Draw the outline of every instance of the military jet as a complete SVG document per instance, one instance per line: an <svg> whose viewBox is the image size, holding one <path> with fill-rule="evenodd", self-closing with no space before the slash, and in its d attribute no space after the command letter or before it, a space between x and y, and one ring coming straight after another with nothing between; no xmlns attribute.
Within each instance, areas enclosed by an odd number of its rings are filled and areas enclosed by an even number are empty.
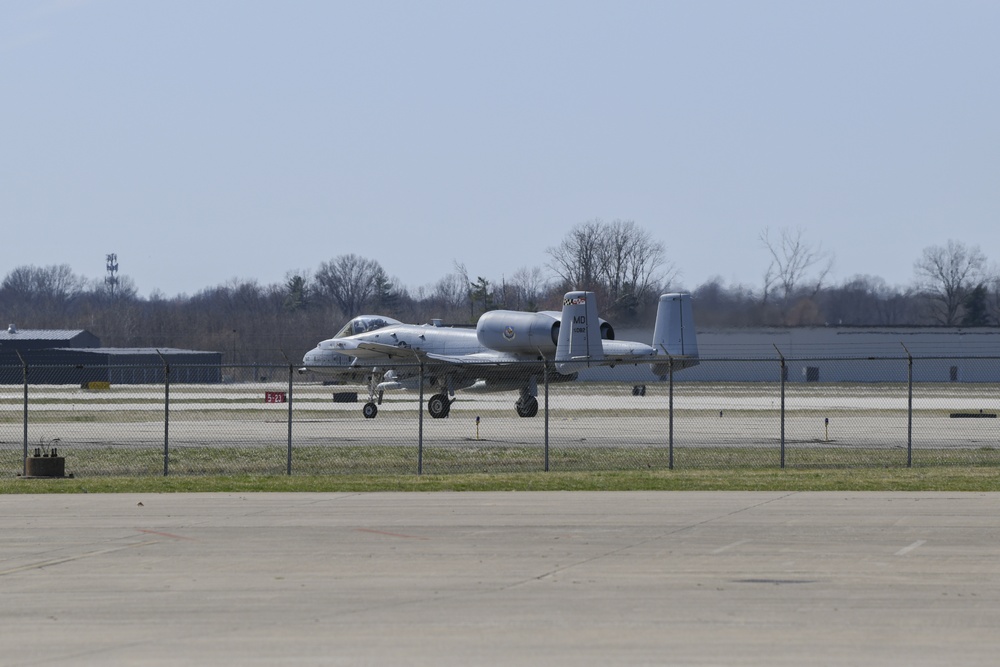
<svg viewBox="0 0 1000 667"><path fill-rule="evenodd" d="M531 312L499 310L483 313L475 327L445 326L437 321L424 325L405 324L388 316L362 315L351 319L334 337L321 342L304 356L301 372L312 371L336 376L343 381L368 384L368 400L362 411L365 418L375 418L386 389L419 389L421 381L434 392L426 404L432 418L447 418L456 390L520 392L514 408L520 417L535 417L538 411L538 382L544 375L550 383L576 380L578 371L591 366L614 366L618 364L649 364L654 375L665 376L671 367L678 370L698 364L698 352L689 294L672 293L660 296L651 346L640 342L614 340L614 327L599 317L594 292L574 291L565 294L562 311Z"/></svg>

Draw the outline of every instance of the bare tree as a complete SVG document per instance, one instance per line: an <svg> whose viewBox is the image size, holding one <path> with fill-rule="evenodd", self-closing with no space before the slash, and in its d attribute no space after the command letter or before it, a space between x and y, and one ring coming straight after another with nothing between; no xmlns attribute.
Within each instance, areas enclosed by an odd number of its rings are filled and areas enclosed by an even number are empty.
<svg viewBox="0 0 1000 667"><path fill-rule="evenodd" d="M439 307L447 311L464 310L468 302L468 285L461 275L455 273L451 273L438 280L435 285L430 299L437 302Z"/></svg>
<svg viewBox="0 0 1000 667"><path fill-rule="evenodd" d="M29 266L20 266L12 270L5 278L0 286L4 290L12 294L31 299L38 299L60 301L65 301L77 296L83 289L85 281L74 274L70 266L66 264L43 267Z"/></svg>
<svg viewBox="0 0 1000 667"><path fill-rule="evenodd" d="M663 243L654 240L651 234L632 221L616 220L603 227L599 256L599 267L609 299L608 309L619 314L634 315L643 301L661 284L672 279L674 273L672 265L667 269L671 274L670 279L664 276L665 251Z"/></svg>
<svg viewBox="0 0 1000 667"><path fill-rule="evenodd" d="M699 325L716 326L732 326L745 327L760 324L756 319L760 306L751 287L738 284L727 288L722 277L716 276L694 290L693 295L697 303L698 321Z"/></svg>
<svg viewBox="0 0 1000 667"><path fill-rule="evenodd" d="M114 283L108 283L106 278L101 278L93 280L90 290L93 294L110 302L123 301L127 302L136 300L138 292L134 279L127 275L116 276Z"/></svg>
<svg viewBox="0 0 1000 667"><path fill-rule="evenodd" d="M547 254L553 259L547 266L555 272L562 280L565 288L571 289L594 290L599 286L601 245L604 237L604 223L598 219L576 225L558 246L547 248Z"/></svg>
<svg viewBox="0 0 1000 667"><path fill-rule="evenodd" d="M430 295L422 298L416 308L416 315L423 320L438 318L455 322L464 321L470 316L470 305L468 272L463 264L455 262L453 271L438 280L431 289Z"/></svg>
<svg viewBox="0 0 1000 667"><path fill-rule="evenodd" d="M766 228L759 235L759 240L769 253L771 260L765 273L762 300L765 306L773 295L777 298L782 320L786 317L793 299L802 291L802 296L812 300L822 288L823 283L832 269L833 257L831 253L824 251L820 245L812 246L803 239L803 231L799 228L793 230L786 228L779 230L777 239L772 236L770 229Z"/></svg>
<svg viewBox="0 0 1000 667"><path fill-rule="evenodd" d="M87 282L75 274L68 264L41 267L26 265L17 267L8 273L0 285L0 302L8 317L23 321L29 321L35 326L49 326L55 324L56 320L66 317L83 292Z"/></svg>
<svg viewBox="0 0 1000 667"><path fill-rule="evenodd" d="M616 220L609 224L599 220L592 220L574 227L560 245L546 250L552 260L548 267L558 274L566 289L585 289L601 292L607 310L620 316L633 316L647 297L666 281L673 279L675 272L672 266L665 263L665 246L633 221Z"/></svg>
<svg viewBox="0 0 1000 667"><path fill-rule="evenodd" d="M986 270L987 258L978 245L968 246L959 241L949 240L945 246L932 245L924 249L921 258L915 262L914 267L919 287L930 299L933 319L940 324L953 327L958 324L963 301L971 290L989 281Z"/></svg>
<svg viewBox="0 0 1000 667"><path fill-rule="evenodd" d="M547 290L547 285L540 267L522 267L517 270L505 284L505 307L516 310L534 311L538 310Z"/></svg>
<svg viewBox="0 0 1000 667"><path fill-rule="evenodd" d="M879 308L883 293L888 289L883 278L869 275L856 275L837 286L826 289L820 296L827 324L853 326L877 323L886 324L880 321L881 314Z"/></svg>
<svg viewBox="0 0 1000 667"><path fill-rule="evenodd" d="M334 302L347 318L352 318L359 314L376 292L376 277L385 273L377 261L363 258L353 254L339 256L328 262L323 262L316 273L316 279L320 293Z"/></svg>

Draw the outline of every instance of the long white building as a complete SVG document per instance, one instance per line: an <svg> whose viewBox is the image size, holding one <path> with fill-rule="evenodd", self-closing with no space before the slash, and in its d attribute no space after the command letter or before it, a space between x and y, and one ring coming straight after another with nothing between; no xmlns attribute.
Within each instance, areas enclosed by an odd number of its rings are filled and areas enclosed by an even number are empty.
<svg viewBox="0 0 1000 667"><path fill-rule="evenodd" d="M675 381L777 381L781 376L781 356L785 358L785 378L789 382L906 382L908 375L909 356L913 357L913 377L915 382L1000 382L1000 327L960 328L926 327L813 327L807 328L708 329L697 331L701 364L675 374ZM634 382L652 382L658 380L646 367L590 369L581 374L581 379L596 380L613 379ZM648 342L653 337L650 330L622 330L616 338Z"/></svg>

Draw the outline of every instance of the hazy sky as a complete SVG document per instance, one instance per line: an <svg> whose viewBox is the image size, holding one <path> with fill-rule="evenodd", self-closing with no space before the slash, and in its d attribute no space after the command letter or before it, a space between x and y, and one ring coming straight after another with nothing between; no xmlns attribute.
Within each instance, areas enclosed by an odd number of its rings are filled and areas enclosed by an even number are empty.
<svg viewBox="0 0 1000 667"><path fill-rule="evenodd" d="M69 264L79 275L101 278L105 254L113 251L141 293L187 294L237 278L273 283L346 252L372 258L409 288L430 285L463 262L471 275L497 281L523 267L540 266L573 225L593 219L632 219L662 240L688 288L714 277L758 286L769 258L757 238L763 229L802 228L805 239L835 254L835 281L865 272L905 285L923 248L952 238L980 245L991 261L1000 260L1000 2L845 1L525 2L247 1L15 0L0 3L0 278L17 265Z"/></svg>

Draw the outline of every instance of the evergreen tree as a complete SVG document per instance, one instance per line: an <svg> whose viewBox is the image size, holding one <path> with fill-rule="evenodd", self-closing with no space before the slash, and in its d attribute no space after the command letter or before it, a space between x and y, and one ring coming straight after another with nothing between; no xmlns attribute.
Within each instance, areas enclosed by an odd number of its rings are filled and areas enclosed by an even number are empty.
<svg viewBox="0 0 1000 667"><path fill-rule="evenodd" d="M989 326L989 320L987 312L987 291L984 285L980 283L967 294L963 300L964 312L960 325L970 327L985 326Z"/></svg>
<svg viewBox="0 0 1000 667"><path fill-rule="evenodd" d="M310 304L309 286L301 275L292 275L286 283L286 295L283 303L284 309L288 312L292 313L307 309Z"/></svg>

